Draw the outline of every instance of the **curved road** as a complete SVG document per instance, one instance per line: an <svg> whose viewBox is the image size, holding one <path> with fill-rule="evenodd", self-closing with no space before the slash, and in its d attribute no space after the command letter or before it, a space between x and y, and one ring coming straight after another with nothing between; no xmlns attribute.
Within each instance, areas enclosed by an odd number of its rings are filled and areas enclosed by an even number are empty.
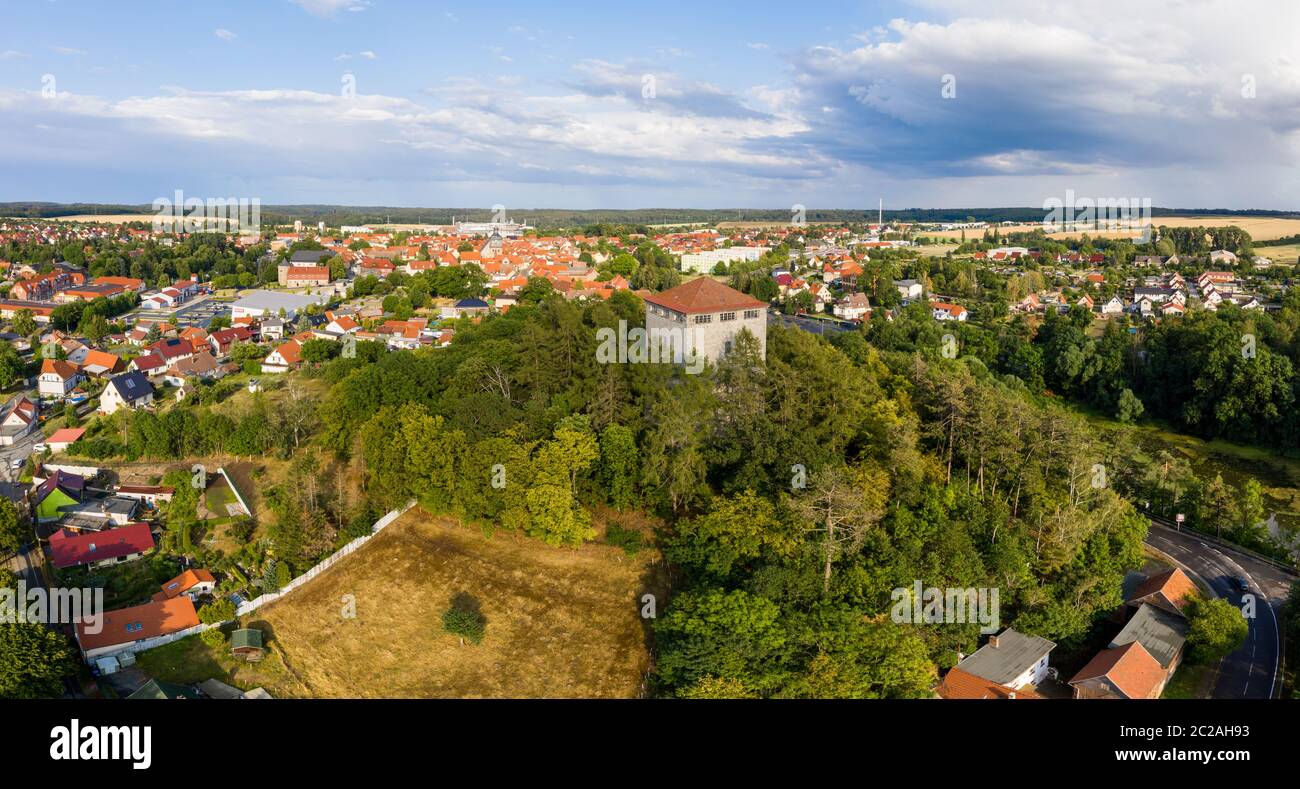
<svg viewBox="0 0 1300 789"><path fill-rule="evenodd" d="M1270 699L1278 692L1280 681L1280 639L1279 622L1274 607L1283 603L1296 576L1245 554L1208 542L1194 532L1180 531L1152 522L1146 543L1168 555L1193 574L1193 579L1200 582L1239 608L1243 605L1243 594L1236 590L1233 579L1240 576L1248 580L1251 594L1256 596L1256 617L1248 619L1249 631L1244 645L1222 661L1212 698L1251 699Z"/></svg>

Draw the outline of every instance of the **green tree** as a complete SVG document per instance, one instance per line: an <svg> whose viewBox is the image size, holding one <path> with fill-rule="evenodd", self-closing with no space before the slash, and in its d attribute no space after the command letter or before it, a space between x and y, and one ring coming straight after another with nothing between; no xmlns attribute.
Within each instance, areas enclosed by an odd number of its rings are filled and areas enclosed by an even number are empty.
<svg viewBox="0 0 1300 789"><path fill-rule="evenodd" d="M31 537L27 523L19 514L12 501L6 497L0 497L0 556L5 556L17 552Z"/></svg>
<svg viewBox="0 0 1300 789"><path fill-rule="evenodd" d="M1187 641L1189 661L1202 664L1212 663L1238 649L1244 642L1248 632L1248 624L1241 611L1229 602L1220 598L1194 598L1188 605L1186 610L1190 626Z"/></svg>
<svg viewBox="0 0 1300 789"><path fill-rule="evenodd" d="M75 652L66 637L39 623L0 624L0 699L24 699L62 696L64 678L73 672Z"/></svg>

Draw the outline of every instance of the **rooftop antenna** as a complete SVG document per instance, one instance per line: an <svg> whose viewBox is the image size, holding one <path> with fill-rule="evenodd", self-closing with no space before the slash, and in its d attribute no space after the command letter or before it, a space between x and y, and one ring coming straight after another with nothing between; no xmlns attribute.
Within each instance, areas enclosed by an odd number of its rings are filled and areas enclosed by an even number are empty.
<svg viewBox="0 0 1300 789"><path fill-rule="evenodd" d="M883 198L879 198L878 220L878 224L883 225Z"/></svg>

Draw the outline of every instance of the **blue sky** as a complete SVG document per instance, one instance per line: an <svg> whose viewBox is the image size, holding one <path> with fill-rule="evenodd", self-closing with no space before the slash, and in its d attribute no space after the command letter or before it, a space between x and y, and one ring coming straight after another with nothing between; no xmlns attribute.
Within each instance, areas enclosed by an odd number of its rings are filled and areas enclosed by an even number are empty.
<svg viewBox="0 0 1300 789"><path fill-rule="evenodd" d="M1157 206L1300 209L1300 5L1286 0L1152 0L1141 4L1104 0L1073 7L1068 18L1034 0L774 3L736 2L501 2L462 4L400 0L234 0L204 4L35 0L8 8L0 39L0 200L149 202L179 189L191 196L259 197L264 203L542 207L869 207L882 197L891 207L1039 205L1052 196L1149 197Z"/></svg>

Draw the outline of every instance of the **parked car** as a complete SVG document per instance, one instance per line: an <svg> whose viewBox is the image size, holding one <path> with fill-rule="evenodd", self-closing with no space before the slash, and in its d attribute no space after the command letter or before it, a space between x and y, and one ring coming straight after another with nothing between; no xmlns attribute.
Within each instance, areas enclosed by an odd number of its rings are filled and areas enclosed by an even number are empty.
<svg viewBox="0 0 1300 789"><path fill-rule="evenodd" d="M48 445L42 442L40 443L36 443L33 448L33 452L37 454L42 454L47 451Z"/></svg>
<svg viewBox="0 0 1300 789"><path fill-rule="evenodd" d="M1249 591L1250 587L1249 582L1244 576L1234 576L1232 580L1233 585L1236 590L1243 593Z"/></svg>
<svg viewBox="0 0 1300 789"><path fill-rule="evenodd" d="M11 468L17 470L22 469L26 463L26 459L20 457L14 459L10 464Z"/></svg>

